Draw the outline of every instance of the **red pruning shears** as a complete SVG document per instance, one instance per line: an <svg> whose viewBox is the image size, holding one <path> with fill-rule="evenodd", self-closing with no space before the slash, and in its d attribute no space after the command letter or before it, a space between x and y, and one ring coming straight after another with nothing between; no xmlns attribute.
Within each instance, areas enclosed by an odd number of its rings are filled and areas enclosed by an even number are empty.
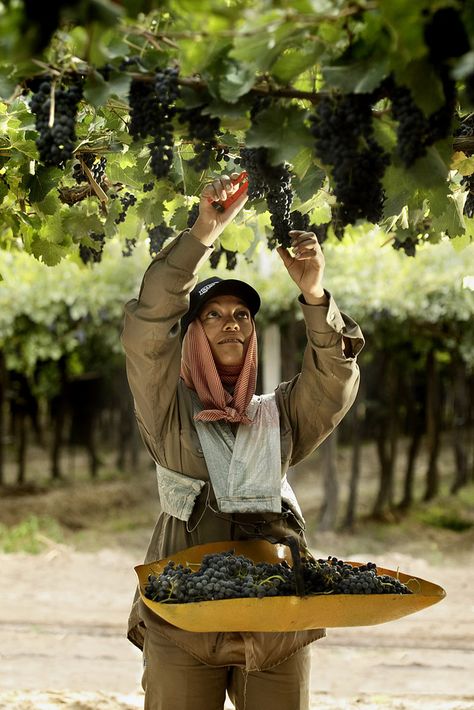
<svg viewBox="0 0 474 710"><path fill-rule="evenodd" d="M248 188L248 175L246 171L243 171L238 177L233 179L232 182L234 184L241 184L237 191L230 196L223 202L209 200L217 211L222 212L224 211L237 200L242 193Z"/></svg>

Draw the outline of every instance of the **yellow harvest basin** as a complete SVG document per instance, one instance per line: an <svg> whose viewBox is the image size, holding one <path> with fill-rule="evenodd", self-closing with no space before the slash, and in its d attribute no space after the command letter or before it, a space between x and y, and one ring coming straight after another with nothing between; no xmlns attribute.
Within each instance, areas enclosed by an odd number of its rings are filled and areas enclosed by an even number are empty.
<svg viewBox="0 0 474 710"><path fill-rule="evenodd" d="M337 627L374 625L397 619L425 608L438 602L445 597L445 592L440 586L412 575L378 567L376 573L394 576L409 587L414 594L353 595L336 594L322 595L232 599L186 603L165 603L155 602L145 597L144 590L149 574L159 575L169 560L184 564L200 563L204 555L233 549L237 555L244 555L255 562L264 561L272 563L284 560L292 564L290 549L285 545L273 544L263 540L213 542L188 548L162 560L137 566L135 570L138 575L141 599L153 612L168 622L182 629L198 632L217 631L238 631L283 632L325 627ZM355 566L363 563L349 562Z"/></svg>

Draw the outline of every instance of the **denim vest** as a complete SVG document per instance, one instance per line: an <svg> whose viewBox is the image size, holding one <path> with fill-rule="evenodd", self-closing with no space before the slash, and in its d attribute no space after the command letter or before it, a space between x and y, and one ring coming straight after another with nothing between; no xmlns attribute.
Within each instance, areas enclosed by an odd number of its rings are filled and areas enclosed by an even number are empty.
<svg viewBox="0 0 474 710"><path fill-rule="evenodd" d="M281 478L281 460L279 415L274 393L266 395L253 396L246 413L252 424L239 426L235 437L226 422L195 422L196 427L219 511L226 513L281 513L283 500L296 516L304 523L302 513L295 495L285 476ZM157 463L157 479L161 506L163 511L183 521L188 521L193 509L195 501L206 482L171 470ZM193 395L194 414L203 408L197 397Z"/></svg>

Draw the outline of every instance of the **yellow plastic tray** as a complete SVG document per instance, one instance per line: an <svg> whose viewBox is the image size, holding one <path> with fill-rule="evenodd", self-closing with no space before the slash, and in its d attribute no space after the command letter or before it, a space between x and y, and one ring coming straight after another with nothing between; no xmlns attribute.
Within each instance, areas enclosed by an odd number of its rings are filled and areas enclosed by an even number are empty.
<svg viewBox="0 0 474 710"><path fill-rule="evenodd" d="M144 590L149 574L160 574L167 562L172 559L177 563L200 563L204 555L232 549L256 562L265 561L273 563L284 560L291 564L291 554L287 545L273 544L263 540L227 541L195 546L179 552L165 559L135 567L139 582L141 599L150 609L168 622L182 629L198 632L217 631L240 631L281 632L327 627L366 626L388 622L421 610L445 598L445 591L436 584L408 574L378 567L376 572L397 577L412 590L414 594L354 595L316 595L304 597L294 596L232 599L187 603L165 603L155 602L145 597ZM362 563L349 563L357 566Z"/></svg>

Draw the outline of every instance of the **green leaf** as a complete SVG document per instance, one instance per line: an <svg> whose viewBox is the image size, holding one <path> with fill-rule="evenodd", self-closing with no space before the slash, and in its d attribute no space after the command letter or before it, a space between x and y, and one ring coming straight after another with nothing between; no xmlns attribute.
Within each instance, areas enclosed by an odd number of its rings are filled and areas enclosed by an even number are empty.
<svg viewBox="0 0 474 710"><path fill-rule="evenodd" d="M58 210L51 216L49 216L43 220L39 233L39 236L45 240L49 241L56 244L63 244L65 238L65 234L63 222L63 211Z"/></svg>
<svg viewBox="0 0 474 710"><path fill-rule="evenodd" d="M153 224L155 225L161 223L163 215L163 211L164 207L163 202L157 200L152 197L147 197L142 199L136 208L137 214L143 220L145 224L149 225Z"/></svg>
<svg viewBox="0 0 474 710"><path fill-rule="evenodd" d="M221 98L225 101L231 103L236 103L240 97L246 94L253 86L255 82L255 71L253 67L228 60L229 61L223 63L224 72L219 81L218 86L218 91Z"/></svg>
<svg viewBox="0 0 474 710"><path fill-rule="evenodd" d="M12 141L12 147L23 154L32 159L38 159L38 152L34 140L24 140L20 139L18 140Z"/></svg>
<svg viewBox="0 0 474 710"><path fill-rule="evenodd" d="M220 238L221 245L226 249L243 253L249 249L254 240L254 233L251 228L243 225L239 225L235 223L232 223L227 226Z"/></svg>
<svg viewBox="0 0 474 710"><path fill-rule="evenodd" d="M428 116L444 104L445 99L441 82L432 64L424 60L412 61L408 66L402 67L399 71L395 70L396 82L409 88L418 107Z"/></svg>
<svg viewBox="0 0 474 710"><path fill-rule="evenodd" d="M262 27L260 33L253 34L249 36L237 36L234 41L234 46L229 55L238 61L250 63L262 71L268 69L271 65L274 54L273 50L275 43L273 36L268 31L268 27Z"/></svg>
<svg viewBox="0 0 474 710"><path fill-rule="evenodd" d="M369 93L375 89L389 73L389 69L388 58L380 57L376 62L372 56L370 59L340 66L326 66L322 68L322 74L326 84L330 87L338 89L344 92L361 93Z"/></svg>
<svg viewBox="0 0 474 710"><path fill-rule="evenodd" d="M305 202L315 196L320 189L326 174L319 168L316 165L312 164L306 173L304 177L300 182L294 181L293 187L296 193L302 202Z"/></svg>
<svg viewBox="0 0 474 710"><path fill-rule="evenodd" d="M48 168L37 164L34 176L30 176L25 187L29 192L29 199L30 203L41 202L51 190L57 186L62 173L62 171L58 168Z"/></svg>
<svg viewBox="0 0 474 710"><path fill-rule="evenodd" d="M301 180L303 179L309 169L313 164L313 151L308 147L300 151L295 157L292 164L294 174Z"/></svg>
<svg viewBox="0 0 474 710"><path fill-rule="evenodd" d="M93 70L87 77L84 87L84 97L90 104L96 108L100 108L105 104L112 93L113 93L111 87L99 72Z"/></svg>
<svg viewBox="0 0 474 710"><path fill-rule="evenodd" d="M91 232L100 233L104 231L103 225L97 214L85 214L83 210L75 210L72 207L68 212L63 219L64 230L72 237L75 242L82 241L84 236Z"/></svg>
<svg viewBox="0 0 474 710"><path fill-rule="evenodd" d="M188 212L189 212L188 207L183 205L177 208L173 213L170 219L170 225L174 227L177 231L181 231L187 228Z"/></svg>
<svg viewBox="0 0 474 710"><path fill-rule="evenodd" d="M306 146L312 146L313 140L308 128L305 124L306 111L294 105L266 109L259 114L257 122L251 127L246 136L246 145L250 147L266 147L271 149L271 157L275 165L286 161L290 162Z"/></svg>
<svg viewBox="0 0 474 710"><path fill-rule="evenodd" d="M462 217L459 212L458 206L454 200L450 199L447 203L446 209L441 213L433 216L432 222L432 226L435 231L447 233L450 237L456 237L464 234L464 225Z"/></svg>
<svg viewBox="0 0 474 710"><path fill-rule="evenodd" d="M36 203L36 207L39 212L44 215L52 215L59 211L61 207L61 203L56 190L52 190L42 201Z"/></svg>
<svg viewBox="0 0 474 710"><path fill-rule="evenodd" d="M35 236L31 244L31 253L40 261L50 266L55 266L66 256L69 250L69 246L63 246Z"/></svg>
<svg viewBox="0 0 474 710"><path fill-rule="evenodd" d="M303 49L297 48L289 48L285 50L273 65L271 71L272 74L278 81L286 84L290 82L304 71L315 65L322 52L324 47L314 44Z"/></svg>

